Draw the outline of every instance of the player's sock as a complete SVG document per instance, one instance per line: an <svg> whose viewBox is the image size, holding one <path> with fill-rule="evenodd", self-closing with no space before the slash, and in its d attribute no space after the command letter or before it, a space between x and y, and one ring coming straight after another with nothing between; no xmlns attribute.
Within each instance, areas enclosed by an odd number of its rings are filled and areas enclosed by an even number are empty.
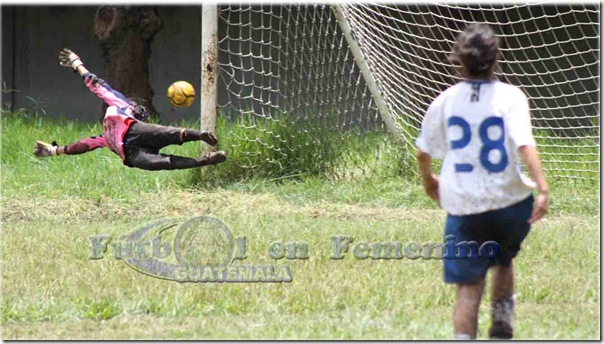
<svg viewBox="0 0 604 344"><path fill-rule="evenodd" d="M177 156L170 156L170 163L171 169L185 169L202 166L201 161L204 158L192 158Z"/></svg>
<svg viewBox="0 0 604 344"><path fill-rule="evenodd" d="M196 130L188 129L182 129L180 133L180 137L182 142L186 142L195 141L201 140L201 132Z"/></svg>
<svg viewBox="0 0 604 344"><path fill-rule="evenodd" d="M492 339L513 339L513 331L512 320L515 302L514 299L514 295L508 295L501 299L492 302L492 325L489 331L489 337Z"/></svg>
<svg viewBox="0 0 604 344"><path fill-rule="evenodd" d="M203 132L191 129L181 129L181 142L197 141L201 140L207 143L212 146L216 145L218 141L215 135L207 131Z"/></svg>
<svg viewBox="0 0 604 344"><path fill-rule="evenodd" d="M457 340L472 340L476 338L471 338L473 337L467 334L459 333L460 334L455 334L454 338L452 339Z"/></svg>
<svg viewBox="0 0 604 344"><path fill-rule="evenodd" d="M170 156L170 166L163 169L185 169L210 165L214 165L223 162L227 160L226 154L222 151L217 152L212 152L205 156L201 158L193 158L171 155Z"/></svg>

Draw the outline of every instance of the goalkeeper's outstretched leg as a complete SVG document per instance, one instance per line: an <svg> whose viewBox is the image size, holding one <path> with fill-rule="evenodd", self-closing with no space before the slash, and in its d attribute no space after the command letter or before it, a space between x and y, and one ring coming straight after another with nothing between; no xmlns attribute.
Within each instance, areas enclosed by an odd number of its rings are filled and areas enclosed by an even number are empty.
<svg viewBox="0 0 604 344"><path fill-rule="evenodd" d="M124 146L130 146L141 147L153 149L160 149L169 145L181 145L186 142L197 141L203 141L214 147L219 141L213 133L206 131L203 132L192 129L145 123L146 122L136 122L131 125L124 137Z"/></svg>
<svg viewBox="0 0 604 344"><path fill-rule="evenodd" d="M155 150L136 147L128 147L126 149L128 157L128 163L133 167L151 171L166 170L172 170L185 169L205 166L214 165L225 161L227 157L225 153L221 151L216 152L212 152L200 158L193 158L174 155L163 154Z"/></svg>

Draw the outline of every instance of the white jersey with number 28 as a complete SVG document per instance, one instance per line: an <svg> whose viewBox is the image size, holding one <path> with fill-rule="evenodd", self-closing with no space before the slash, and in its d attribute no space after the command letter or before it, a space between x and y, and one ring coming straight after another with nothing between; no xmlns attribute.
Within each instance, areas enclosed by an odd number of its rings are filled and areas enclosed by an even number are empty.
<svg viewBox="0 0 604 344"><path fill-rule="evenodd" d="M518 153L519 148L526 145L535 146L535 141L532 134L528 100L523 91L515 86L494 80L492 81L463 81L451 87L438 96L429 107L423 120L420 133L416 143L418 148L436 159L444 159L439 179L439 191L441 207L450 214L455 215L475 214L503 208L523 200L531 194L535 184L522 173Z"/></svg>

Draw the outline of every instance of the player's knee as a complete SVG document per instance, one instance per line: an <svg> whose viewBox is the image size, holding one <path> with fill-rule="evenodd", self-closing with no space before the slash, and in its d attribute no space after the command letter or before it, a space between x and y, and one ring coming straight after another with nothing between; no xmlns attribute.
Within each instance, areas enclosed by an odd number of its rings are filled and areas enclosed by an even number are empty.
<svg viewBox="0 0 604 344"><path fill-rule="evenodd" d="M201 140L203 136L202 132L192 129L188 129L182 128L180 134L181 144L185 142L196 141L197 141Z"/></svg>
<svg viewBox="0 0 604 344"><path fill-rule="evenodd" d="M466 298L469 300L478 300L478 303L484 290L485 280L484 278L480 278L470 283L458 284L458 296Z"/></svg>

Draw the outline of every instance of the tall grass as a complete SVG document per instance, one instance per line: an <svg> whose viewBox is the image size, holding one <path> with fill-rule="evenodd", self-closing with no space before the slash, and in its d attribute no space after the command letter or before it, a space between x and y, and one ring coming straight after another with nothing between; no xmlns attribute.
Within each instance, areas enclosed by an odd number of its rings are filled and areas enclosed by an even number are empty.
<svg viewBox="0 0 604 344"><path fill-rule="evenodd" d="M48 178L59 182L65 190L80 195L89 193L99 198L99 189L91 186L100 183L112 184L116 192L122 188L143 192L158 190L159 186L183 188L212 185L227 186L233 183L254 180L300 180L315 178L333 181L344 180L388 180L394 178L414 180L418 174L412 145L398 143L389 133L372 131L362 132L357 129L342 130L335 113L323 116L320 120L283 114L276 118L259 118L252 114L243 115L235 119L218 116L217 133L220 140L219 148L227 152L228 162L209 168L201 175L198 170L149 172L125 167L118 156L106 149L102 149L78 156L65 156L42 159L35 158L32 153L36 140L66 144L88 136L97 135L103 131L100 123L82 123L71 120L48 118L43 112L20 109L14 112L2 111L2 157L3 173L14 178L5 178L5 182L17 181L35 185L39 192L54 192L40 178ZM570 184L591 187L599 184L599 142L597 138L570 139L557 137L548 132L536 131L535 133L548 179L555 184ZM202 148L196 142L179 146L169 146L164 151L168 153L189 156L199 156ZM200 123L180 122L178 126L198 128ZM43 172L62 170L62 175ZM441 162L435 161L436 172Z"/></svg>
<svg viewBox="0 0 604 344"><path fill-rule="evenodd" d="M217 166L203 178L201 182L214 181L238 181L256 178L263 179L299 179L307 177L322 177L328 179L338 179L350 177L401 175L410 173L412 164L404 150L388 135L382 132L361 132L359 128L345 131L339 127L337 116L334 112L319 119L283 114L275 118L259 118L253 114L244 114L233 120L229 120L224 116L218 116L217 133L221 141L219 148L228 152L229 163Z"/></svg>

